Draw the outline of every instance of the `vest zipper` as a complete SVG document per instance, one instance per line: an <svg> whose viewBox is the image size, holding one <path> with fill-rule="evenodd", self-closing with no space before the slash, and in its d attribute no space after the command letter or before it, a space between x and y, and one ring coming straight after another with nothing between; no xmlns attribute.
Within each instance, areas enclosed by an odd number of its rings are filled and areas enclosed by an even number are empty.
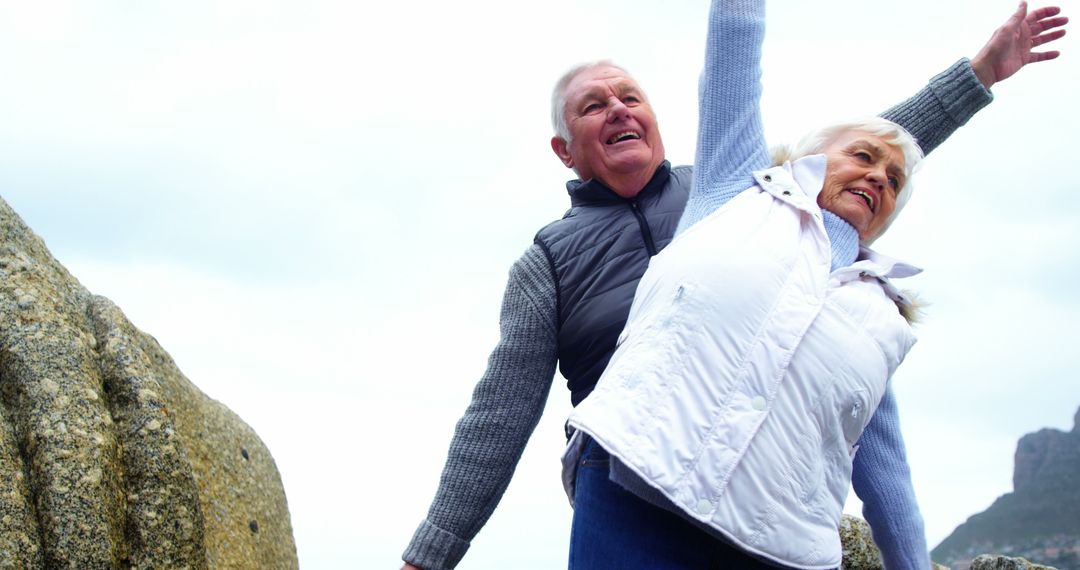
<svg viewBox="0 0 1080 570"><path fill-rule="evenodd" d="M636 200L630 200L629 203L631 209L638 221L645 244L650 257L655 256L657 252L649 226L645 217L641 211Z"/></svg>

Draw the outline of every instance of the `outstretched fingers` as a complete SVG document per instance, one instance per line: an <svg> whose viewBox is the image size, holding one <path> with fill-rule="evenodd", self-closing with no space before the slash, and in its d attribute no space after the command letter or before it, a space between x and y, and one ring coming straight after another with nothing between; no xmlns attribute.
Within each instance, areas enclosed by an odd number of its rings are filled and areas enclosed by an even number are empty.
<svg viewBox="0 0 1080 570"><path fill-rule="evenodd" d="M1064 17L1057 19L1056 17L1054 25L1029 25L1029 32L1032 37L1048 37L1043 42L1059 38L1065 34L1066 30L1062 28L1068 21L1068 18Z"/></svg>
<svg viewBox="0 0 1080 570"><path fill-rule="evenodd" d="M1058 29L1067 24L1069 20L1066 16L1058 16L1061 10L1057 7L1043 7L1029 13L1025 19L1029 33L1033 39L1040 36L1045 36L1045 38L1035 45L1060 38L1065 33L1065 29Z"/></svg>
<svg viewBox="0 0 1080 570"><path fill-rule="evenodd" d="M1029 13L1025 19L1030 37L1031 49L1059 39L1065 35L1066 31L1063 27L1069 22L1068 18L1060 15L1060 8L1055 6L1050 6L1037 9ZM1041 52L1030 52L1028 62L1030 63L1051 60L1057 58L1061 53L1056 50Z"/></svg>
<svg viewBox="0 0 1080 570"><path fill-rule="evenodd" d="M1028 63L1033 63L1051 60L1057 58L1061 53L1057 51L1048 51L1046 52L1031 52L1029 56Z"/></svg>
<svg viewBox="0 0 1080 570"><path fill-rule="evenodd" d="M1064 27L1068 22L1068 18L1060 15L1061 9L1055 6L1040 7L1029 12L1027 1L1021 1L1016 9L1002 26L995 31L989 41L972 60L972 67L976 75L985 87L989 88L996 83L1010 77L1027 64L1055 59L1061 54L1055 50L1033 52L1034 48L1053 42L1065 35Z"/></svg>
<svg viewBox="0 0 1080 570"><path fill-rule="evenodd" d="M1027 14L1026 19L1030 25L1031 24L1040 21L1047 20L1056 16L1061 12L1060 7L1054 6L1047 6L1033 10ZM1067 22L1067 18L1063 17L1061 18L1054 18L1054 20L1065 20L1061 23Z"/></svg>
<svg viewBox="0 0 1080 570"><path fill-rule="evenodd" d="M1054 30L1055 31L1040 34L1031 38L1032 47L1038 46L1058 39L1062 37L1066 34L1066 30L1062 29Z"/></svg>

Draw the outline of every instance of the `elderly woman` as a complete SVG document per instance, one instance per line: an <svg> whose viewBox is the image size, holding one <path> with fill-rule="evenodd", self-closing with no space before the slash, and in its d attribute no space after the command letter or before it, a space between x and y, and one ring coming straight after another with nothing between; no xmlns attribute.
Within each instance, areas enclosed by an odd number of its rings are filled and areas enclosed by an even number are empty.
<svg viewBox="0 0 1080 570"><path fill-rule="evenodd" d="M705 66L701 82L700 122L694 187L676 239L652 261L640 284L618 347L596 389L570 416L569 425L577 430L568 449L564 476L572 501L578 468L610 453L610 477L629 493L675 515L674 522L644 526L632 544L620 545L640 568L679 567L750 567L835 568L842 562L838 526L851 481L856 445L887 390L889 380L915 341L907 318L912 304L892 283L919 270L867 248L889 226L911 194L910 177L922 153L905 129L878 117L835 125L808 135L780 165L771 167L759 113L759 59L764 30L764 0L713 0ZM614 524L630 518L617 495L598 501L591 495L587 506L579 500L575 510L597 509ZM886 70L860 70L859 89L873 88ZM907 567L929 567L924 549Z"/></svg>

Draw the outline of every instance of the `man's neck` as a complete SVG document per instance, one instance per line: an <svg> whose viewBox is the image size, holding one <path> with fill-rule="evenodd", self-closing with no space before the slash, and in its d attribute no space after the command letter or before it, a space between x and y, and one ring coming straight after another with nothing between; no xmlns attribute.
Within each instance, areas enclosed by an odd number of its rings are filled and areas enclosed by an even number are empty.
<svg viewBox="0 0 1080 570"><path fill-rule="evenodd" d="M615 173L610 176L611 179L601 179L600 181L616 194L623 198L632 199L643 190L653 177L659 167L659 163L646 168L640 169L627 173Z"/></svg>

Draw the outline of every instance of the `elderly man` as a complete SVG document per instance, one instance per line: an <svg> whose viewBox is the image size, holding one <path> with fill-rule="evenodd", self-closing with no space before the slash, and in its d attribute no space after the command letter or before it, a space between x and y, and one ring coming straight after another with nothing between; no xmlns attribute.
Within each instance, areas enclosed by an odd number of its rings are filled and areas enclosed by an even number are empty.
<svg viewBox="0 0 1080 570"><path fill-rule="evenodd" d="M588 396L609 359L627 318L636 286L651 257L670 242L686 202L691 178L691 167L668 165L654 113L643 91L626 71L606 61L573 68L557 84L551 101L555 135L550 142L554 153L579 176L567 184L573 206L563 218L539 230L534 243L511 268L500 317L501 337L474 392L472 402L457 425L436 497L404 554L405 569L439 570L455 567L505 491L524 448L543 411L557 363L568 384L575 405ZM992 99L988 88L1030 62L1053 58L1057 53L1032 54L1031 48L1064 34L1057 8L1042 8L1024 17L1021 11L1001 27L973 60L962 60L932 79L926 89L882 115L908 128L928 154ZM922 522L912 491L893 397L888 392L863 436L855 461L853 481L889 568L925 567L928 557Z"/></svg>

